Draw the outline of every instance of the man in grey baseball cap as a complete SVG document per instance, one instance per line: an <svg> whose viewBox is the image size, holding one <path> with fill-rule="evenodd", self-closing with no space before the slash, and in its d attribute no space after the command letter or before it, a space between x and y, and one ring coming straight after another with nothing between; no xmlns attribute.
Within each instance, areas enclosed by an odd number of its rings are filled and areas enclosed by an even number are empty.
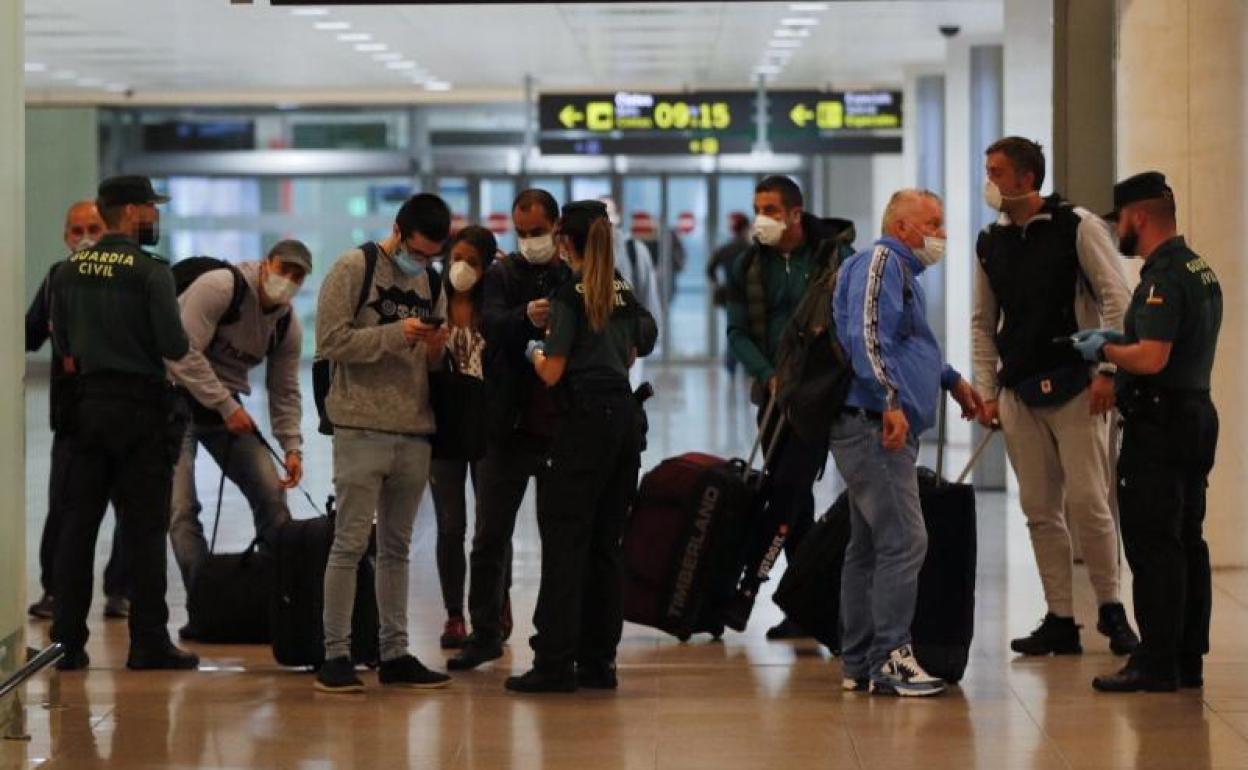
<svg viewBox="0 0 1248 770"><path fill-rule="evenodd" d="M298 484L302 476L301 398L298 377L303 335L300 321L291 304L313 266L310 251L301 241L290 239L277 242L262 261L202 264L179 298L182 322L193 350L189 360L168 368L184 391L193 416L174 475L170 539L189 596L193 594L196 575L210 553L199 514L201 509L195 487L194 468L198 446L203 446L251 504L257 534L263 542L290 518L285 492ZM266 362L267 399L273 433L284 458L284 476L280 476L242 399L250 394L249 371ZM180 634L185 639L214 635L214 629L200 628L192 605L190 621ZM175 275L183 267L175 264Z"/></svg>

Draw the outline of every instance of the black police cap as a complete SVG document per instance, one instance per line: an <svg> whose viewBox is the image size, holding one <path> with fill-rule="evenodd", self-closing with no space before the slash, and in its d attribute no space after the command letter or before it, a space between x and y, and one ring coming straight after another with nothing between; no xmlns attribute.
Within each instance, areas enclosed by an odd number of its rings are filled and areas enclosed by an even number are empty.
<svg viewBox="0 0 1248 770"><path fill-rule="evenodd" d="M132 204L139 205L148 204L165 203L169 202L170 197L156 194L148 177L136 175L124 175L107 178L100 183L97 194L99 204L105 206L116 206Z"/></svg>
<svg viewBox="0 0 1248 770"><path fill-rule="evenodd" d="M1114 205L1114 210L1105 216L1107 220L1114 221L1118 218L1123 208L1129 204L1173 196L1173 191L1167 183L1163 173L1155 171L1149 171L1134 175L1114 185L1113 193Z"/></svg>
<svg viewBox="0 0 1248 770"><path fill-rule="evenodd" d="M599 200L583 200L570 202L563 206L561 213L563 219L586 219L591 221L598 218L608 216L608 211L605 203Z"/></svg>

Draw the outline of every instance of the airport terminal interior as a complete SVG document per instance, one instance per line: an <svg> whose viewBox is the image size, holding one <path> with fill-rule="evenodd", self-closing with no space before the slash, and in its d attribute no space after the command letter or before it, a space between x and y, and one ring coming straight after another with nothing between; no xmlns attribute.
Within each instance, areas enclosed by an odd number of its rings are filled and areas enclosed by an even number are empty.
<svg viewBox="0 0 1248 770"><path fill-rule="evenodd" d="M1248 566L1248 461L1239 410L1248 277L1240 255L1248 233L1248 4L1241 0L830 0L826 2L406 2L402 0L0 0L0 329L0 594L0 768L860 768L866 769L1248 768ZM1075 537L1074 616L1081 627L1082 655L1022 656L1010 650L1047 612L1031 537L1002 437L961 419L950 401L946 426L920 435L919 464L974 485L974 621L965 676L938 698L906 698L843 690L841 660L813 637L767 638L785 616L772 597L789 561L781 554L743 630L681 638L626 621L617 654L619 689L521 695L503 682L528 670L543 557L533 484L524 493L512 542L511 635L501 657L429 691L379 686L377 672L361 668L362 694L318 692L309 669L278 665L270 645L178 641L189 599L172 550L167 554L169 635L201 658L198 671L129 671L127 621L104 618L103 573L117 531L111 509L98 532L86 670L56 670L50 621L27 613L43 594L40 554L52 473L49 346L23 352L16 330L52 265L66 258L65 211L112 176L143 175L163 197L158 255L172 262L205 255L238 264L262 259L283 238L306 243L312 267L291 306L304 329L300 369L304 479L286 498L294 519L319 517L335 487L334 439L320 433L312 395L318 294L337 258L360 243L388 238L400 207L416 192L436 193L450 207L452 232L474 224L490 230L503 254L520 250L512 202L526 188L546 189L558 203L611 198L616 241L652 264L658 345L630 374L653 387L641 474L684 452L746 459L755 445L758 417L749 372L732 356L715 255L734 239L733 222L754 222L756 185L771 174L788 177L802 190L805 212L852 222L855 251L872 247L894 191L922 187L943 199L946 258L921 274L927 321L947 361L971 379L976 234L1002 216L984 203L985 149L1011 134L1040 143L1048 164L1043 187L1098 215L1115 210L1114 182L1147 170L1163 171L1173 189L1179 231L1218 275L1226 302L1211 388L1222 426L1203 525L1213 569L1212 624L1201 689L1115 694L1094 691L1092 680L1124 666L1097 630L1098 604ZM409 550L408 624L411 652L433 671L447 672L434 503L423 493ZM248 499L201 450L193 473L216 554L242 553L257 535ZM272 430L263 368L253 369L245 407L265 434ZM846 487L830 457L813 490L819 516ZM1120 549L1121 599L1134 627L1133 575ZM476 498L469 484L466 552L471 546Z"/></svg>

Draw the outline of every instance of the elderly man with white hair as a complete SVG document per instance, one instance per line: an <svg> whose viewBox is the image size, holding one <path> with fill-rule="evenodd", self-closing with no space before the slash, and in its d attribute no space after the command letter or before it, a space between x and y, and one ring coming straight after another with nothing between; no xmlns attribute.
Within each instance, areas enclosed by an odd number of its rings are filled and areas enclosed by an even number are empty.
<svg viewBox="0 0 1248 770"><path fill-rule="evenodd" d="M942 388L950 392L967 420L977 415L983 401L967 381L946 363L926 319L925 298L920 275L944 256L945 238L942 201L932 192L908 189L893 194L883 218L883 234L870 249L854 255L842 265L832 305L838 337L852 361L853 379L841 416L832 424L831 451L848 488L851 511L851 538L845 557L841 587L842 652L844 689L902 696L936 696L945 690L943 681L924 672L911 651L910 626L914 615L919 573L926 554L927 541L915 469L919 435L935 423Z"/></svg>

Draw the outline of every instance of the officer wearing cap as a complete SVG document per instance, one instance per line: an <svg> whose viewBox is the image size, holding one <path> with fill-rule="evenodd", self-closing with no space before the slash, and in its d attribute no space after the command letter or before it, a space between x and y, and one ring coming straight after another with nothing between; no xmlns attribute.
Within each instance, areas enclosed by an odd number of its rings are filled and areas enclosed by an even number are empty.
<svg viewBox="0 0 1248 770"><path fill-rule="evenodd" d="M507 679L506 688L521 692L568 692L579 688L612 689L616 688L615 658L622 627L622 527L636 489L643 435L641 407L629 389L628 371L636 358L652 352L658 335L655 321L616 272L612 230L604 203L586 200L564 206L555 242L574 273L554 294L547 339L529 343L529 357L540 380L557 391L562 408L536 505L542 545L541 581L535 614L534 667L529 673Z"/></svg>
<svg viewBox="0 0 1248 770"><path fill-rule="evenodd" d="M111 491L116 504L120 533L131 562L130 650L127 665L130 669L186 669L198 667L198 657L175 648L167 632L165 535L168 527L172 471L185 421L174 407L174 395L166 379L165 363L185 358L190 348L180 321L172 274L167 262L143 249L159 241L159 213L155 205L169 200L155 193L147 177L127 176L109 178L99 185L97 204L108 232L93 246L75 252L52 282L52 325L56 348L65 358L66 370L78 374L62 428L71 443L65 525L58 542L53 640L64 645L67 652L57 666L63 670L85 669L89 662L85 649L95 542Z"/></svg>
<svg viewBox="0 0 1248 770"><path fill-rule="evenodd" d="M1122 181L1114 187L1115 212L1121 251L1143 256L1146 262L1125 319L1124 334L1100 329L1076 334L1075 347L1088 361L1108 361L1118 366L1116 393L1123 420L1118 496L1126 555L1134 576L1135 612L1142 642L1121 672L1094 679L1095 689L1108 692L1163 691L1203 686L1202 659L1207 652L1211 604L1211 575L1208 548L1202 533L1206 502L1207 476L1214 463L1219 420L1210 396L1210 379L1224 303L1218 279L1210 267L1177 233L1174 195L1161 172L1145 172Z"/></svg>

